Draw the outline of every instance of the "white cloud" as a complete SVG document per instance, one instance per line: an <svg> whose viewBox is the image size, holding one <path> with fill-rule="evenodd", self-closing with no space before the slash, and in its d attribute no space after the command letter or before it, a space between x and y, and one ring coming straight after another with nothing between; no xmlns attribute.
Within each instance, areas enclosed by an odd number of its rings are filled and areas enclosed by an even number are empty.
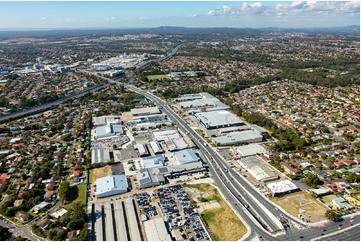
<svg viewBox="0 0 361 242"><path fill-rule="evenodd" d="M44 17L39 18L43 21L47 20L47 17L44 16Z"/></svg>
<svg viewBox="0 0 361 242"><path fill-rule="evenodd" d="M104 20L108 22L113 22L117 20L118 19L114 16L110 16L112 17L105 17Z"/></svg>
<svg viewBox="0 0 361 242"><path fill-rule="evenodd" d="M341 1L305 1L297 0L289 4L285 3L276 5L273 9L271 7L268 11L272 12L278 16L282 15L287 16L298 14L313 13L321 14L319 13L330 14L337 14L356 13L360 13L360 1L347 1L349 2Z"/></svg>
<svg viewBox="0 0 361 242"><path fill-rule="evenodd" d="M254 14L260 14L264 12L265 11L265 7L259 2L257 2L252 4L244 3L243 4L242 8L241 8L243 12Z"/></svg>
<svg viewBox="0 0 361 242"><path fill-rule="evenodd" d="M220 9L215 9L208 11L207 15L211 16L230 15L239 16L243 14L253 14L258 15L262 14L267 16L272 15L276 16L276 17L301 15L307 13L322 14L354 14L360 12L360 2L356 0L350 1L323 1L309 0L307 1L303 0L295 0L297 1L290 2L280 3L274 6L263 6L261 2L249 3L245 3L240 7L234 7L224 6Z"/></svg>
<svg viewBox="0 0 361 242"><path fill-rule="evenodd" d="M224 5L222 9L214 10L210 10L207 14L208 16L212 16L225 15L234 14L234 10L231 7Z"/></svg>

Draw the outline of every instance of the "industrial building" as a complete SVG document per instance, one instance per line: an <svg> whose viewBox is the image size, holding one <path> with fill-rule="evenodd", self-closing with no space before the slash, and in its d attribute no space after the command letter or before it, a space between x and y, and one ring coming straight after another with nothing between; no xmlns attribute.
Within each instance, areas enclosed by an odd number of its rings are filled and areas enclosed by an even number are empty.
<svg viewBox="0 0 361 242"><path fill-rule="evenodd" d="M241 125L245 123L242 121L236 116L228 111L222 110L221 111L217 111L203 112L195 113L194 115L199 123L200 123L207 129L212 129L226 127L237 125Z"/></svg>
<svg viewBox="0 0 361 242"><path fill-rule="evenodd" d="M285 180L277 182L267 184L266 186L269 193L274 197L289 193L290 193L301 190L295 185L295 184L288 180Z"/></svg>
<svg viewBox="0 0 361 242"><path fill-rule="evenodd" d="M142 167L145 168L150 168L164 166L165 156L161 154L157 155L148 157L141 158L140 162Z"/></svg>
<svg viewBox="0 0 361 242"><path fill-rule="evenodd" d="M168 150L169 151L171 152L188 148L192 148L196 146L194 144L189 138L185 137L186 138L181 138L169 140L165 141L166 146Z"/></svg>
<svg viewBox="0 0 361 242"><path fill-rule="evenodd" d="M248 156L250 157L245 157L238 160L239 164L245 169L257 180L263 182L274 180L279 178L277 174L271 167L264 163L261 159L256 156Z"/></svg>
<svg viewBox="0 0 361 242"><path fill-rule="evenodd" d="M157 141L165 141L179 138L181 137L178 131L176 130L167 130L163 131L159 131L153 132L154 139Z"/></svg>
<svg viewBox="0 0 361 242"><path fill-rule="evenodd" d="M163 153L164 151L161 146L160 146L158 142L154 141L151 141L149 144L151 147L155 155L156 154Z"/></svg>
<svg viewBox="0 0 361 242"><path fill-rule="evenodd" d="M142 157L150 155L148 150L145 144L136 144L136 149L138 150L140 158L141 157Z"/></svg>
<svg viewBox="0 0 361 242"><path fill-rule="evenodd" d="M218 130L218 133L222 135L225 134L235 132L245 131L248 130L252 130L250 126L242 125L244 126L237 126L222 128Z"/></svg>
<svg viewBox="0 0 361 242"><path fill-rule="evenodd" d="M186 94L179 97L174 100L177 102L176 106L181 109L188 109L190 114L191 113L201 112L200 108L204 108L207 110L205 111L223 110L229 110L230 108L219 100L219 99L206 92L201 92L203 93L195 94Z"/></svg>
<svg viewBox="0 0 361 242"><path fill-rule="evenodd" d="M95 195L99 198L116 195L119 194L126 193L128 189L128 184L127 179L125 175L111 175L101 178L97 179L95 182L96 188Z"/></svg>
<svg viewBox="0 0 361 242"><path fill-rule="evenodd" d="M268 155L269 153L264 147L259 144L248 144L248 145L233 147L230 148L231 152L235 155L236 155L240 157L253 156L257 154L266 154Z"/></svg>
<svg viewBox="0 0 361 242"><path fill-rule="evenodd" d="M140 116L134 116L132 120L127 123L128 127L133 131L144 130L154 129L158 126L162 124L165 124L170 123L170 122L165 114L152 114L154 115Z"/></svg>
<svg viewBox="0 0 361 242"><path fill-rule="evenodd" d="M99 163L104 163L110 161L112 158L113 160L113 152L109 152L111 151L107 149L98 148L96 149L92 149L92 155L91 162L92 164Z"/></svg>
<svg viewBox="0 0 361 242"><path fill-rule="evenodd" d="M141 169L138 172L137 170L136 176L139 183L139 187L141 188L145 188L154 186L161 185L165 183L165 179L163 174L160 173L161 171L166 172L168 172L168 169L165 167L157 167L159 168Z"/></svg>
<svg viewBox="0 0 361 242"><path fill-rule="evenodd" d="M172 153L175 160L179 165L181 165L194 162L199 162L200 160L200 159L195 153L192 149L187 149L183 150Z"/></svg>
<svg viewBox="0 0 361 242"><path fill-rule="evenodd" d="M125 134L125 130L123 126L122 125L112 124L105 124L107 125L96 127L95 133L96 131L96 135L95 135L97 139L106 138L108 138L120 134L118 135L122 135Z"/></svg>
<svg viewBox="0 0 361 242"><path fill-rule="evenodd" d="M132 198L126 198L124 202L126 214L127 214L127 222L130 236L132 241L142 241L141 235L139 230L139 226L137 218L135 209Z"/></svg>
<svg viewBox="0 0 361 242"><path fill-rule="evenodd" d="M171 238L167 231L165 224L162 218L155 218L147 221L143 222L148 242L149 241L171 241Z"/></svg>
<svg viewBox="0 0 361 242"><path fill-rule="evenodd" d="M107 116L93 117L93 124L95 127L102 126L108 124L120 124L121 122L120 116L116 116L111 115Z"/></svg>
<svg viewBox="0 0 361 242"><path fill-rule="evenodd" d="M213 143L218 146L227 145L233 145L243 143L253 143L260 142L263 140L263 136L257 131L244 131L240 132L234 132L230 133L227 135L215 137L211 138Z"/></svg>
<svg viewBox="0 0 361 242"><path fill-rule="evenodd" d="M132 117L140 116L144 116L148 115L159 114L161 113L158 107L156 106L153 107L139 108L132 109L130 110L132 115L134 116Z"/></svg>

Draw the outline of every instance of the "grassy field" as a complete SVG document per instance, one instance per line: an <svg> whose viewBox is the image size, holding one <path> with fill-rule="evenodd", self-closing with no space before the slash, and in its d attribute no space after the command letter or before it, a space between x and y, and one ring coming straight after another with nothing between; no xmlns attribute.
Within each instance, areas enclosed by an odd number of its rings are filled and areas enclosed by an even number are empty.
<svg viewBox="0 0 361 242"><path fill-rule="evenodd" d="M325 220L325 213L327 209L326 207L306 192L298 192L278 197L270 199L288 212L294 216L298 216L300 214L307 215L309 216L304 216L312 222L316 222L318 221Z"/></svg>
<svg viewBox="0 0 361 242"><path fill-rule="evenodd" d="M86 200L87 192L87 186L86 184L82 184L77 186L78 188L78 196L75 201L76 203L76 201L80 201L85 204Z"/></svg>
<svg viewBox="0 0 361 242"><path fill-rule="evenodd" d="M73 194L73 195L70 199L71 202L66 205L65 204L65 209L66 208L70 207L72 203L79 201L83 204L87 203L86 202L87 190L87 185L85 184L80 184L82 185L74 186L70 188Z"/></svg>
<svg viewBox="0 0 361 242"><path fill-rule="evenodd" d="M204 199L208 201L214 200L218 201L221 206L220 208L204 210L201 214L202 217L209 228L215 240L220 241L234 241L240 239L247 231L246 227L243 224L238 218L232 210L221 197L218 192L215 188L208 184L184 184L185 187L196 189L200 192L206 192L210 194L206 197Z"/></svg>
<svg viewBox="0 0 361 242"><path fill-rule="evenodd" d="M93 170L89 170L89 182L92 183L93 181L93 176L94 170L92 169Z"/></svg>
<svg viewBox="0 0 361 242"><path fill-rule="evenodd" d="M331 203L333 199L337 198L337 196L332 194L330 195L324 196L320 199L326 203Z"/></svg>
<svg viewBox="0 0 361 242"><path fill-rule="evenodd" d="M161 74L163 75L149 75L147 76L148 80L152 80L150 81L154 80L169 79L167 75L165 74Z"/></svg>
<svg viewBox="0 0 361 242"><path fill-rule="evenodd" d="M111 168L110 166L106 166L104 167L91 170L93 171L91 177L92 181L91 179L90 182L94 182L96 179L101 178L107 176L111 174Z"/></svg>

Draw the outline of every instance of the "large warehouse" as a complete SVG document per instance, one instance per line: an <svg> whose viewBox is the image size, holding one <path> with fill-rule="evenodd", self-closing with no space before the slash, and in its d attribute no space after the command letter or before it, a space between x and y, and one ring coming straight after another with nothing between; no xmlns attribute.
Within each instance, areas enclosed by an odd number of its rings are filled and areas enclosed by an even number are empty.
<svg viewBox="0 0 361 242"><path fill-rule="evenodd" d="M238 117L231 113L227 111L223 110L220 111L215 111L205 112L195 113L194 115L199 123L200 123L207 129L212 129L226 127L237 125L241 125L245 123L238 118Z"/></svg>
<svg viewBox="0 0 361 242"><path fill-rule="evenodd" d="M100 126L108 124L119 124L121 123L120 116L107 115L109 116L105 116L93 117L93 122L94 126Z"/></svg>
<svg viewBox="0 0 361 242"><path fill-rule="evenodd" d="M270 167L262 161L262 160L255 156L251 156L243 158L242 158L238 161L240 165L250 173L256 180L264 182L274 180L279 178L276 172Z"/></svg>
<svg viewBox="0 0 361 242"><path fill-rule="evenodd" d="M105 124L107 125L96 127L95 133L96 131L96 135L95 135L97 139L104 138L108 138L119 134L121 135L125 134L125 130L123 126L118 124Z"/></svg>
<svg viewBox="0 0 361 242"><path fill-rule="evenodd" d="M132 109L130 110L132 115L135 116L142 116L156 114L160 114L160 111L157 106L153 106L155 107L138 108Z"/></svg>
<svg viewBox="0 0 361 242"><path fill-rule="evenodd" d="M139 183L139 187L141 188L145 188L154 186L161 185L165 183L165 179L163 174L160 173L163 172L168 172L168 169L165 167L160 167L156 168L152 168L148 169L149 168L141 169L138 172L137 170L136 176Z"/></svg>
<svg viewBox="0 0 361 242"><path fill-rule="evenodd" d="M145 234L146 232L147 240L150 241L171 241L171 238L167 231L165 224L162 218L155 218L144 222Z"/></svg>
<svg viewBox="0 0 361 242"><path fill-rule="evenodd" d="M179 138L181 137L178 131L176 130L165 130L163 131L159 131L153 132L154 139L157 141L165 141Z"/></svg>
<svg viewBox="0 0 361 242"><path fill-rule="evenodd" d="M258 144L249 144L247 145L239 146L231 148L231 152L232 151L234 155L236 155L240 157L252 156L258 154L268 154L268 151L262 146Z"/></svg>
<svg viewBox="0 0 361 242"><path fill-rule="evenodd" d="M189 163L196 162L200 161L200 159L195 153L192 149L187 149L179 151L173 153L173 157L174 157L176 162L180 165L186 164Z"/></svg>
<svg viewBox="0 0 361 242"><path fill-rule="evenodd" d="M165 161L165 156L163 154L159 154L159 155L152 156L141 158L140 162L142 167L145 168L150 168L163 166Z"/></svg>
<svg viewBox="0 0 361 242"><path fill-rule="evenodd" d="M126 193L128 188L128 184L127 179L125 175L112 175L100 178L95 181L96 189L95 194L97 198L101 198L120 194L125 193Z"/></svg>
<svg viewBox="0 0 361 242"><path fill-rule="evenodd" d="M214 137L212 138L212 142L217 145L232 145L242 143L251 143L260 142L263 140L263 136L257 131L244 131L240 132L233 132L223 136Z"/></svg>

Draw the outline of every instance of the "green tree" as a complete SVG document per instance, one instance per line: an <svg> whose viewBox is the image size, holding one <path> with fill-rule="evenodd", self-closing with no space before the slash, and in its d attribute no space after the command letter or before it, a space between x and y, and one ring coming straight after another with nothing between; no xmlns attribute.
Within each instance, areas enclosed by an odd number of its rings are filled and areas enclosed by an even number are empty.
<svg viewBox="0 0 361 242"><path fill-rule="evenodd" d="M312 174L308 174L304 181L306 185L311 186L313 188L315 188L322 183L321 181L316 175Z"/></svg>
<svg viewBox="0 0 361 242"><path fill-rule="evenodd" d="M12 233L8 230L10 229L6 228L0 226L0 240L3 241L11 239L12 235Z"/></svg>
<svg viewBox="0 0 361 242"><path fill-rule="evenodd" d="M354 182L359 183L360 181L360 175L358 175L355 173L350 172L346 178L346 180L345 178L346 182L351 183L356 183Z"/></svg>
<svg viewBox="0 0 361 242"><path fill-rule="evenodd" d="M332 221L335 221L337 219L338 215L338 213L334 210L330 209L326 211L325 216L326 218Z"/></svg>
<svg viewBox="0 0 361 242"><path fill-rule="evenodd" d="M68 181L62 181L60 185L58 191L59 196L60 200L64 203L64 202L68 201L69 196L70 186Z"/></svg>
<svg viewBox="0 0 361 242"><path fill-rule="evenodd" d="M61 222L66 225L69 230L75 230L82 229L87 221L87 216L85 210L85 204L79 201L75 202L74 201L68 209L68 212L61 218Z"/></svg>

